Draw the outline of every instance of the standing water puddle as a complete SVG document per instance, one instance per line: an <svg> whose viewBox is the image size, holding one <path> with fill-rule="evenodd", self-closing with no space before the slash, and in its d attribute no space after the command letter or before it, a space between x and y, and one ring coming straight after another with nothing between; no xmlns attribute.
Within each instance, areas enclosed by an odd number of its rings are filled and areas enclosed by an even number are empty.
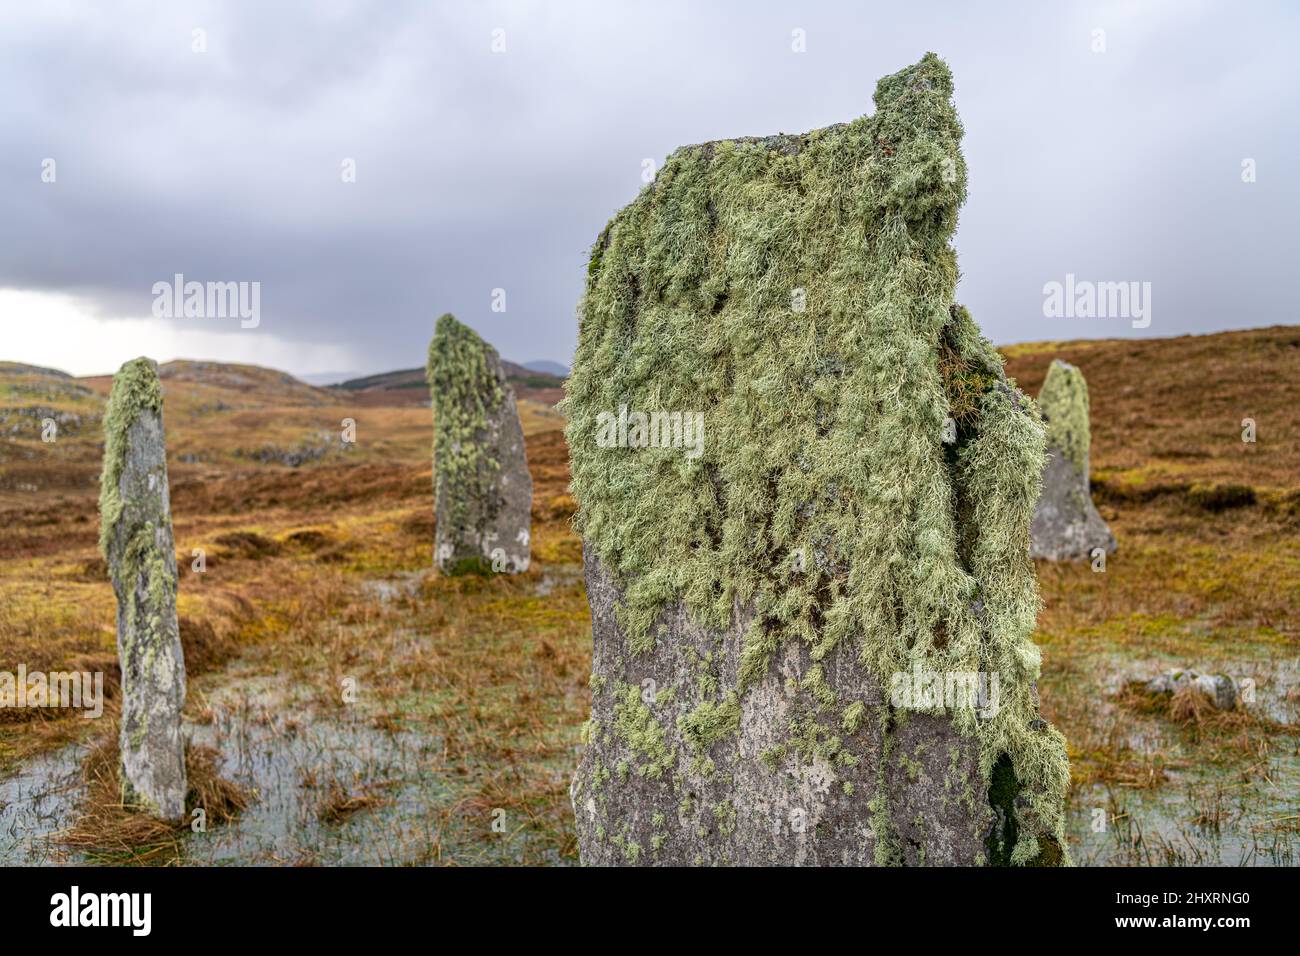
<svg viewBox="0 0 1300 956"><path fill-rule="evenodd" d="M81 793L81 763L89 748L81 744L71 744L56 750L33 757L17 772L0 780L0 866L48 865L76 858L48 840L50 834L71 825Z"/></svg>

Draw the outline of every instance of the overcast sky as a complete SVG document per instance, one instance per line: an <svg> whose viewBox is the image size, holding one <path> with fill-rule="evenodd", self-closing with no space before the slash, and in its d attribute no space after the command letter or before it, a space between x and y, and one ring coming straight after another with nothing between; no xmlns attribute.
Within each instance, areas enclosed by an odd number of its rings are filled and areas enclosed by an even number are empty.
<svg viewBox="0 0 1300 956"><path fill-rule="evenodd" d="M514 360L571 360L587 251L601 227L642 185L643 160L659 162L678 145L733 136L805 131L871 112L875 81L935 50L953 67L971 187L956 241L963 275L959 295L994 342L1182 333L1296 322L1300 210L1300 13L1288 3L1074 3L652 2L448 3L416 2L3 2L0 27L0 358L61 367L76 374L106 373L136 354L254 362L306 375L367 373L420 364L437 315L451 310ZM179 272L188 280L261 282L260 325L245 330L234 318L153 318L154 284ZM1044 284L1076 280L1150 282L1150 325L1139 329L1127 318L1046 318ZM505 312L492 311L494 290L505 289Z"/></svg>

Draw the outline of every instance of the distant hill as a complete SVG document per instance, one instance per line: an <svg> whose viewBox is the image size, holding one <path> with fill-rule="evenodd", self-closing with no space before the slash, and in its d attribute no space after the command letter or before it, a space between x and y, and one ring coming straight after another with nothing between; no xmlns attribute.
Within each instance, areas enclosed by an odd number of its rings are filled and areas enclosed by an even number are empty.
<svg viewBox="0 0 1300 956"><path fill-rule="evenodd" d="M1199 483L1236 483L1262 492L1297 489L1300 466L1300 325L1162 338L1082 340L1017 344L999 348L1006 359L1006 370L1032 397L1038 394L1051 360L1058 357L1078 366L1086 378L1090 399L1093 442L1091 460L1094 490L1104 496L1138 496L1179 491ZM1255 420L1259 431L1256 443L1242 442L1243 419Z"/></svg>
<svg viewBox="0 0 1300 956"><path fill-rule="evenodd" d="M314 387L285 372L249 365L181 360L160 365L169 466L174 488L197 475L350 464L360 465L404 461L428 463L432 422L421 369L362 379L358 388ZM103 453L103 410L113 382L111 374L74 378L58 370L0 361L0 528L5 526L6 509L32 495L46 495L48 508L58 508L63 495L78 499L96 494ZM551 407L562 394L558 379L509 365L520 399L520 415L525 434L562 428L563 420ZM354 444L341 439L346 420L355 423L359 437ZM42 439L49 420L56 426L55 441ZM29 533L38 537L42 529L34 525Z"/></svg>
<svg viewBox="0 0 1300 956"><path fill-rule="evenodd" d="M1029 394L1036 396L1052 358L1062 358L1080 367L1088 381L1092 416L1092 478L1100 501L1118 501L1160 494L1182 494L1196 485L1235 483L1263 497L1285 493L1300 502L1300 326L1277 327L1168 338L1079 340L1002 346L1008 371ZM316 387L278 370L213 362L177 361L161 366L171 453L179 465L259 464L293 457L323 433L335 434L345 416L358 418L368 439L385 438L361 443L357 455L427 454L429 397L423 369L408 369L355 379L327 388ZM94 488L100 465L103 403L111 387L111 375L73 378L58 370L0 361L0 514L7 494L35 488ZM528 432L562 427L553 407L564 395L560 378L506 361ZM58 443L42 443L41 426L48 417L58 421ZM1243 419L1257 422L1258 441L1242 443ZM396 408L399 414L376 418L357 414L371 408Z"/></svg>
<svg viewBox="0 0 1300 956"><path fill-rule="evenodd" d="M423 367L382 373L350 380L331 386L331 390L340 390L361 394L354 396L369 404L429 404L428 388ZM551 406L563 398L563 378L505 360L501 360L507 376L515 390L517 398L535 400Z"/></svg>
<svg viewBox="0 0 1300 956"><path fill-rule="evenodd" d="M539 372L557 377L563 379L567 378L570 373L569 367L557 362L546 360L535 360L523 363L523 367L535 372Z"/></svg>
<svg viewBox="0 0 1300 956"><path fill-rule="evenodd" d="M320 405L332 401L330 394L324 390L304 382L288 373L258 366L190 360L178 360L160 365L159 373L165 388L173 381L215 388L256 397L260 403L270 400L286 404Z"/></svg>

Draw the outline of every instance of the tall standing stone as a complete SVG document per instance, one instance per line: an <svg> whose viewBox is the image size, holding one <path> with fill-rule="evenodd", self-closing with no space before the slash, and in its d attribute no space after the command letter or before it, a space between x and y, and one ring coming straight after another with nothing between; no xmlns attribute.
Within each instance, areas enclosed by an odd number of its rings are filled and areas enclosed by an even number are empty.
<svg viewBox="0 0 1300 956"><path fill-rule="evenodd" d="M448 313L439 318L429 352L427 370L435 422L434 473L436 508L435 555L438 568L448 574L495 571L523 573L529 567L532 485L515 397L496 350Z"/></svg>
<svg viewBox="0 0 1300 956"><path fill-rule="evenodd" d="M100 547L109 569L118 603L117 642L122 678L122 708L120 743L123 777L123 804L141 807L167 821L182 818L187 790L181 720L186 690L185 668L176 612L177 575L162 414L163 394L155 362L142 358L126 363L115 377L105 415L105 445L100 504Z"/></svg>
<svg viewBox="0 0 1300 956"><path fill-rule="evenodd" d="M1116 551L1116 540L1092 502L1090 487L1090 410L1087 386L1081 371L1075 366L1058 359L1052 362L1038 398L1038 404L1048 429L1047 450L1041 493L1031 524L1031 555L1056 561L1086 558L1099 548L1110 554Z"/></svg>
<svg viewBox="0 0 1300 956"><path fill-rule="evenodd" d="M582 861L589 864L1057 864L1065 858L1063 805L1069 774L1063 738L1038 715L1039 651L1030 639L1039 603L1027 535L1043 462L1043 429L1030 403L1004 376L1000 358L954 298L958 264L950 241L967 184L949 69L933 54L877 84L874 115L807 134L731 140L678 149L634 202L616 215L593 246L565 412L593 630L592 712L571 790Z"/></svg>

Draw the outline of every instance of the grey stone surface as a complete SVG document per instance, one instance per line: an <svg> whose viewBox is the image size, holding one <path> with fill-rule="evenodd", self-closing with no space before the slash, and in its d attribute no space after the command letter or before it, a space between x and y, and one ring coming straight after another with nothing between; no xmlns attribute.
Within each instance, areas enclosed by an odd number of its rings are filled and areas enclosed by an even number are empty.
<svg viewBox="0 0 1300 956"><path fill-rule="evenodd" d="M1051 446L1047 451L1042 490L1030 527L1030 556L1058 561L1090 558L1094 549L1101 548L1108 554L1114 554L1117 548L1116 539L1092 502L1086 454L1083 472L1076 470L1059 447Z"/></svg>
<svg viewBox="0 0 1300 956"><path fill-rule="evenodd" d="M127 366L115 381L106 427L119 430L120 444L110 438L106 455L118 454L116 492L121 512L103 516L110 523L104 530L105 555L118 601L117 642L122 678L122 710L120 740L125 804L138 805L166 820L177 820L183 817L187 788L181 720L186 691L186 675L176 613L176 566L160 390L154 407L148 391L158 388L156 366L137 362ZM115 471L106 465L106 479Z"/></svg>
<svg viewBox="0 0 1300 956"><path fill-rule="evenodd" d="M882 690L846 641L819 663L829 686L859 689L866 710L859 728L809 737L807 751L799 754L790 743L790 726L812 726L819 702L806 680L813 663L803 642L788 642L761 681L749 688L735 711L738 729L708 744L690 729L699 704L715 701L707 686L736 687L742 640L751 614L738 607L732 627L722 633L697 626L679 604L664 612L657 623L656 654L625 658L626 640L615 614L623 596L590 548L584 546L584 569L593 622L594 672L613 684L594 694L588 742L570 789L584 864L735 865L972 865L982 862L994 816L980 781L977 739L961 735L946 716L895 711L883 706ZM872 816L878 793L888 809L884 818ZM636 772L648 763L663 764L657 775ZM658 688L680 688L674 695L658 695Z"/></svg>

